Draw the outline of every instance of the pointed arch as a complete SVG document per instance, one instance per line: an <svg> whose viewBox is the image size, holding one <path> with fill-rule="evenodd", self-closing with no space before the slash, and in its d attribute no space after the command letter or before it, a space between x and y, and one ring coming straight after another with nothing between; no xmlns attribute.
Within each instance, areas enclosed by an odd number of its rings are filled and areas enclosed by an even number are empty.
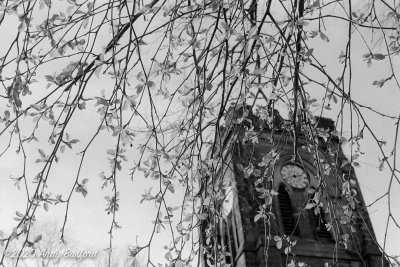
<svg viewBox="0 0 400 267"><path fill-rule="evenodd" d="M325 213L323 209L320 207L316 207L311 210L311 211L313 215L315 230L316 236L319 238L332 240L332 236L328 229L327 228L326 223L327 225L327 221L325 217ZM318 211L315 210L318 209Z"/></svg>
<svg viewBox="0 0 400 267"><path fill-rule="evenodd" d="M284 184L280 184L279 186L278 193L278 198L279 206L283 228L283 232L287 235L298 235L298 230L296 226L296 219L294 213L294 211L289 194L288 193Z"/></svg>

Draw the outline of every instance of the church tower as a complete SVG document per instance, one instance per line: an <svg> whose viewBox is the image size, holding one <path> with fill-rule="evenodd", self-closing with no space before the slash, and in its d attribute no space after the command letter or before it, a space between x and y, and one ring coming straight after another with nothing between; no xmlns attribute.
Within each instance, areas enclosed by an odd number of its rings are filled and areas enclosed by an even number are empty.
<svg viewBox="0 0 400 267"><path fill-rule="evenodd" d="M355 174L350 162L344 155L332 120L325 118L316 118L313 124L298 125L297 131L293 129L292 125L280 117L278 112L266 123L248 109L231 112L226 120L231 126L224 131L220 148L223 163L216 174L218 186L214 186L213 191L224 196L214 216L210 216L203 228L204 266L272 267L295 266L313 266L364 267L388 266L388 262L382 254L377 244L373 230ZM305 135L311 127L317 130L318 136L312 136L314 142L310 143L310 136ZM212 248L219 250L219 256L212 256ZM217 237L213 242L210 233L215 233Z"/></svg>

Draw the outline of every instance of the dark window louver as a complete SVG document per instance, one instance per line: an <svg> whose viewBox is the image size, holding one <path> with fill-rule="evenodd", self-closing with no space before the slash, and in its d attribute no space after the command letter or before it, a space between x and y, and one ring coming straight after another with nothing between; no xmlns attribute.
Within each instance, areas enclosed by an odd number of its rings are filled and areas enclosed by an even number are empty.
<svg viewBox="0 0 400 267"><path fill-rule="evenodd" d="M228 244L230 256L227 257L228 259L227 263L230 263L232 267L236 266L234 261L236 256L236 247L234 242L233 231L232 225L230 225L230 226L227 230L228 238L227 242Z"/></svg>
<svg viewBox="0 0 400 267"><path fill-rule="evenodd" d="M229 254L225 254L225 262L226 264L230 264L231 267L235 267L236 265L235 260L237 253L237 247L235 243L235 234L236 230L235 230L232 222L233 218L232 213L220 221L220 231L219 231L222 236L221 242L218 244L220 244L224 247L226 252Z"/></svg>
<svg viewBox="0 0 400 267"><path fill-rule="evenodd" d="M326 226L327 222L325 218L325 216L324 212L320 207L319 209L319 213L317 214L316 215L313 209L312 211L314 218L314 223L316 230L317 237L327 239L331 239L331 235Z"/></svg>
<svg viewBox="0 0 400 267"><path fill-rule="evenodd" d="M298 235L294 213L289 194L286 190L284 185L280 185L278 192L278 197L281 216L282 223L284 230L285 235Z"/></svg>

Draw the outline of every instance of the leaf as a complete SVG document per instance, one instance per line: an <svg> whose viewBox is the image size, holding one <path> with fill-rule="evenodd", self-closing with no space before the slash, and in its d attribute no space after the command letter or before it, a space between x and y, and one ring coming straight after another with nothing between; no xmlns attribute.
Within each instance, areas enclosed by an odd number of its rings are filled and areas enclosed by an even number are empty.
<svg viewBox="0 0 400 267"><path fill-rule="evenodd" d="M279 240L274 240L277 242L276 245L277 249L281 249L282 247L282 241L279 237Z"/></svg>
<svg viewBox="0 0 400 267"><path fill-rule="evenodd" d="M312 56L314 49L315 48L310 48L310 50L309 48L305 54L306 57L308 57Z"/></svg>
<svg viewBox="0 0 400 267"><path fill-rule="evenodd" d="M46 202L44 202L43 207L46 212L49 210L48 203Z"/></svg>
<svg viewBox="0 0 400 267"><path fill-rule="evenodd" d="M308 194L313 194L317 191L315 189L311 188L310 188L307 190Z"/></svg>
<svg viewBox="0 0 400 267"><path fill-rule="evenodd" d="M386 81L386 79L380 79L382 80L377 81L379 80L374 81L373 84L374 85L380 88L382 88L384 85Z"/></svg>
<svg viewBox="0 0 400 267"><path fill-rule="evenodd" d="M238 164L236 165L239 170L244 171L244 166L242 164Z"/></svg>
<svg viewBox="0 0 400 267"><path fill-rule="evenodd" d="M350 218L348 216L344 215L342 217L341 215L340 223L346 225L344 224L348 224L350 222Z"/></svg>
<svg viewBox="0 0 400 267"><path fill-rule="evenodd" d="M94 5L93 2L91 2L87 3L88 12L89 11L91 11L92 10Z"/></svg>
<svg viewBox="0 0 400 267"><path fill-rule="evenodd" d="M354 167L358 167L361 165L357 162L353 161L352 163Z"/></svg>
<svg viewBox="0 0 400 267"><path fill-rule="evenodd" d="M253 37L257 33L258 27L259 26L253 26L249 31L248 33L248 37L249 39Z"/></svg>
<svg viewBox="0 0 400 267"><path fill-rule="evenodd" d="M311 10L313 8L320 7L320 0L315 0L310 6Z"/></svg>
<svg viewBox="0 0 400 267"><path fill-rule="evenodd" d="M16 106L19 108L22 106L22 102L19 97L18 88L14 88L12 91L12 97Z"/></svg>
<svg viewBox="0 0 400 267"><path fill-rule="evenodd" d="M220 24L225 31L229 31L229 26L225 21L221 21L223 22L220 22Z"/></svg>
<svg viewBox="0 0 400 267"><path fill-rule="evenodd" d="M263 214L262 213L258 213L254 218L254 222L256 222L260 219L262 218Z"/></svg>
<svg viewBox="0 0 400 267"><path fill-rule="evenodd" d="M83 20L82 22L82 26L85 30L87 28L89 21L87 18Z"/></svg>
<svg viewBox="0 0 400 267"><path fill-rule="evenodd" d="M115 154L115 150L111 149L108 149L106 152L106 153L114 156Z"/></svg>
<svg viewBox="0 0 400 267"><path fill-rule="evenodd" d="M314 203L308 203L305 208L306 209L311 209L316 206L315 205Z"/></svg>
<svg viewBox="0 0 400 267"><path fill-rule="evenodd" d="M46 156L43 150L42 149L38 149L38 151L40 155L43 160L46 160Z"/></svg>
<svg viewBox="0 0 400 267"><path fill-rule="evenodd" d="M179 243L182 238L182 236L178 236L174 239L174 243L177 244Z"/></svg>
<svg viewBox="0 0 400 267"><path fill-rule="evenodd" d="M254 171L254 166L250 163L248 167L244 170L244 178L249 178L250 176Z"/></svg>
<svg viewBox="0 0 400 267"><path fill-rule="evenodd" d="M138 94L139 94L143 91L144 87L144 85L142 84L140 84L136 86L137 95Z"/></svg>
<svg viewBox="0 0 400 267"><path fill-rule="evenodd" d="M18 32L21 32L25 30L25 27L26 25L24 20L23 19L18 27Z"/></svg>
<svg viewBox="0 0 400 267"><path fill-rule="evenodd" d="M170 251L165 254L165 259L169 261L172 260L172 255Z"/></svg>
<svg viewBox="0 0 400 267"><path fill-rule="evenodd" d="M75 144L79 142L79 140L77 139L73 139L67 143L74 144Z"/></svg>
<svg viewBox="0 0 400 267"><path fill-rule="evenodd" d="M136 77L139 81L144 82L145 80L145 78L143 72L140 71L137 75Z"/></svg>
<svg viewBox="0 0 400 267"><path fill-rule="evenodd" d="M386 56L382 54L378 53L374 54L372 54L372 57L377 60L384 60Z"/></svg>
<svg viewBox="0 0 400 267"><path fill-rule="evenodd" d="M116 168L119 170L123 169L122 168L121 163L120 165L121 161L116 161L115 164Z"/></svg>
<svg viewBox="0 0 400 267"><path fill-rule="evenodd" d="M348 165L349 163L350 165L350 161L346 160L345 159L342 163L340 168L342 168Z"/></svg>
<svg viewBox="0 0 400 267"><path fill-rule="evenodd" d="M33 243L37 243L38 242L42 239L42 235L39 235L35 237L33 241Z"/></svg>
<svg viewBox="0 0 400 267"><path fill-rule="evenodd" d="M148 81L147 83L146 81L146 86L151 89L155 86L155 83L152 81Z"/></svg>
<svg viewBox="0 0 400 267"><path fill-rule="evenodd" d="M302 18L303 19L298 20L297 23L298 26L307 26L309 23Z"/></svg>
<svg viewBox="0 0 400 267"><path fill-rule="evenodd" d="M281 237L276 235L275 237L274 235L274 239L276 243L276 247L277 249L281 249L282 247L282 239Z"/></svg>
<svg viewBox="0 0 400 267"><path fill-rule="evenodd" d="M84 198L85 197L87 196L87 191L86 190L82 190L82 194Z"/></svg>
<svg viewBox="0 0 400 267"><path fill-rule="evenodd" d="M270 195L275 196L279 194L278 192L273 189L270 190Z"/></svg>
<svg viewBox="0 0 400 267"><path fill-rule="evenodd" d="M385 162L385 161L389 158L385 157L383 159L378 162L380 162L379 167L378 166L379 171L383 171Z"/></svg>
<svg viewBox="0 0 400 267"><path fill-rule="evenodd" d="M85 197L87 196L88 192L85 187L84 187L80 185L79 185L75 188L75 192L80 193Z"/></svg>
<svg viewBox="0 0 400 267"><path fill-rule="evenodd" d="M199 220L206 220L208 216L208 214L206 213L199 213L201 214L196 214L196 216L197 216Z"/></svg>
<svg viewBox="0 0 400 267"><path fill-rule="evenodd" d="M90 179L86 178L82 181L82 184L86 184L89 180Z"/></svg>
<svg viewBox="0 0 400 267"><path fill-rule="evenodd" d="M101 61L95 61L97 62L101 62L96 64L98 64L95 70L95 74L98 79L101 72L102 67L101 64L102 64Z"/></svg>
<svg viewBox="0 0 400 267"><path fill-rule="evenodd" d="M318 35L318 31L311 31L310 38L313 38L317 36Z"/></svg>
<svg viewBox="0 0 400 267"><path fill-rule="evenodd" d="M328 42L329 42L329 38L322 32L320 30L319 35L320 33L320 37L323 41Z"/></svg>
<svg viewBox="0 0 400 267"><path fill-rule="evenodd" d="M85 197L86 197L88 193L86 189L83 188L82 187L81 192L84 198Z"/></svg>

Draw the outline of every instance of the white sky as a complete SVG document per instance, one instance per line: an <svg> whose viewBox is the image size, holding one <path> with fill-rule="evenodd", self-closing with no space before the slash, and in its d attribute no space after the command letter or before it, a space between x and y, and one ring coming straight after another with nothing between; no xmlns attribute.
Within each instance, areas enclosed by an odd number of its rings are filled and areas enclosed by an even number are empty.
<svg viewBox="0 0 400 267"><path fill-rule="evenodd" d="M113 139L103 134L95 142L87 157L80 179L89 178L89 195L85 198L75 192L72 198L67 229L84 246L91 248L106 248L108 244L108 232L112 219L104 211L106 203L104 197L109 192L100 190L101 182L98 175L108 164L105 151L113 146ZM141 194L154 183L150 178L145 179L141 174L136 175L133 181L129 180L128 169L117 174L121 199L117 220L123 228L115 231L114 245L121 248L136 244L145 245L151 233L156 212L153 204L145 202L140 205ZM360 59L367 50L357 32L353 37L352 55L353 79L352 97L358 102L389 115L396 116L400 114L400 92L390 80L383 88L378 88L371 83L387 76L389 71L386 61L376 62L370 68ZM13 219L16 210L23 211L27 202L24 191L18 191L8 177L20 175L21 157L14 154L15 146L0 158L0 213L1 217L0 228L8 234L16 222ZM386 192L391 174L387 167L382 171L378 171L380 153L367 133L360 149L366 153L359 160L360 166L356 171L366 204L370 204ZM322 62L331 74L342 70L337 58L347 41L347 24L333 19L326 19L326 32L330 40L329 44L319 40L310 41L310 46L315 48L314 53ZM80 151L86 143L82 141L76 145L74 151L67 150L53 172L48 184L50 192L67 194L72 186L71 182L75 179L79 158L75 153ZM393 121L383 119L364 109L366 117L377 137L388 142L386 152L392 150L395 131ZM368 209L379 243L383 245L384 234L387 215L387 198L384 198ZM92 110L88 109L80 115L70 132L71 136L84 139L96 130L98 118L93 116ZM386 251L391 255L400 255L400 229L390 225L387 237ZM64 215L65 206L61 204L56 206L51 206L48 213L40 208L36 215L39 220L51 220L60 222ZM162 258L166 251L162 247L172 241L170 234L156 234L153 251L156 258ZM400 221L400 185L393 185L391 198L393 216ZM106 87L108 82L98 80L91 85L94 90ZM170 206L179 205L182 201L178 191L176 199L168 199ZM31 155L37 155L38 145L33 144L29 146ZM35 163L31 162L28 165L29 171L39 170ZM393 61L396 73L400 73L400 61ZM0 52L7 45L5 37L0 40ZM3 149L6 144L6 135L0 137L0 144ZM139 153L133 148L129 152L133 160ZM373 46L373 52L385 52L379 50L380 44ZM7 36L3 26L0 30L0 36ZM333 116L338 110L334 108L327 116ZM5 111L0 107L0 114ZM344 148L349 153L348 146Z"/></svg>

